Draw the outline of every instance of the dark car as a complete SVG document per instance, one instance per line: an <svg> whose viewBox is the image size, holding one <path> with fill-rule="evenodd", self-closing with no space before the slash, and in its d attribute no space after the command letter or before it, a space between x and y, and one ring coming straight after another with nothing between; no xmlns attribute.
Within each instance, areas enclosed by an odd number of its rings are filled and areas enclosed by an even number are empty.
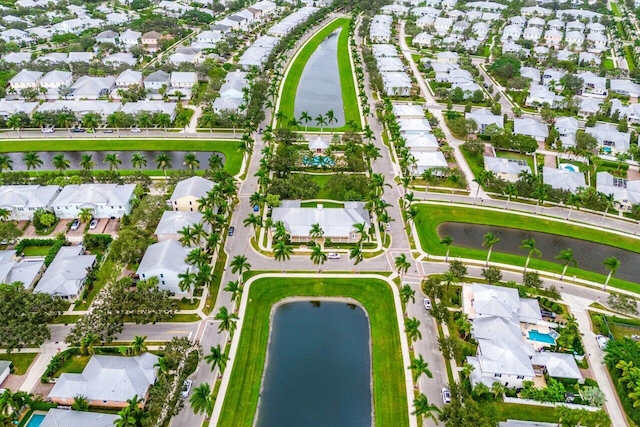
<svg viewBox="0 0 640 427"><path fill-rule="evenodd" d="M84 133L85 131L85 129L83 128L72 128L71 131L73 133Z"/></svg>
<svg viewBox="0 0 640 427"><path fill-rule="evenodd" d="M546 310L541 310L541 315L544 317L555 318L556 316L556 314L550 311Z"/></svg>
<svg viewBox="0 0 640 427"><path fill-rule="evenodd" d="M231 226L228 231L228 236L233 236L235 231L235 227Z"/></svg>
<svg viewBox="0 0 640 427"><path fill-rule="evenodd" d="M104 128L103 133L113 133L113 130L111 129L105 129Z"/></svg>

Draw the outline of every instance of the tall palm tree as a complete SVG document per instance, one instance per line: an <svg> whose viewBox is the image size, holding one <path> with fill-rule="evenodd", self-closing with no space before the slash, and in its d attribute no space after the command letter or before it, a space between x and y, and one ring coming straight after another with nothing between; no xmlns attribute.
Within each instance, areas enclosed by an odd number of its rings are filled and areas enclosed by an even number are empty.
<svg viewBox="0 0 640 427"><path fill-rule="evenodd" d="M577 262L573 256L573 250L570 248L561 250L555 259L562 261L564 265L560 280L563 280L564 277L569 264L572 264L573 266L577 266Z"/></svg>
<svg viewBox="0 0 640 427"><path fill-rule="evenodd" d="M426 375L429 379L433 377L431 372L428 367L428 363L424 359L422 355L417 356L419 357L411 359L411 364L408 368L413 372L413 380L416 385L419 379L422 375Z"/></svg>
<svg viewBox="0 0 640 427"><path fill-rule="evenodd" d="M354 265L356 265L362 261L363 260L363 256L362 251L360 247L352 247L350 250L349 257L350 261L352 258L354 261Z"/></svg>
<svg viewBox="0 0 640 427"><path fill-rule="evenodd" d="M239 281L229 281L225 287L224 286L224 291L231 293L231 301L234 302L239 299L242 294L243 290L243 288Z"/></svg>
<svg viewBox="0 0 640 427"><path fill-rule="evenodd" d="M321 127L321 135L323 131L323 126L327 124L327 121L325 117L321 114L319 114L315 119L316 124Z"/></svg>
<svg viewBox="0 0 640 427"><path fill-rule="evenodd" d="M205 413L207 418L211 416L215 402L215 399L209 384L205 382L206 383L202 383L193 389L193 392L189 399L189 401L191 408L195 414Z"/></svg>
<svg viewBox="0 0 640 427"><path fill-rule="evenodd" d="M453 238L449 236L445 236L441 239L440 244L446 247L447 249L446 251L445 262L448 262L448 258L450 253L451 246L453 242Z"/></svg>
<svg viewBox="0 0 640 427"><path fill-rule="evenodd" d="M237 273L239 277L240 283L243 283L243 272L250 271L251 267L250 263L248 261L247 257L243 255L236 255L230 263L231 271L234 275Z"/></svg>
<svg viewBox="0 0 640 427"><path fill-rule="evenodd" d="M609 209L613 206L615 199L613 194L603 194L602 199L602 200L606 202L606 208L604 212L601 220L600 223L602 225L607 214Z"/></svg>
<svg viewBox="0 0 640 427"><path fill-rule="evenodd" d="M318 239L323 237L322 236L324 235L324 231L318 222L314 224L312 224L310 230L309 234L311 238L312 238L314 242Z"/></svg>
<svg viewBox="0 0 640 427"><path fill-rule="evenodd" d="M147 165L147 161L145 156L139 153L134 153L131 159L131 163L134 168L137 168L141 169Z"/></svg>
<svg viewBox="0 0 640 427"><path fill-rule="evenodd" d="M13 168L13 160L7 155L3 155L1 156L0 157L0 172L3 172L7 170L12 170Z"/></svg>
<svg viewBox="0 0 640 427"><path fill-rule="evenodd" d="M209 355L204 356L204 360L211 365L211 371L213 371L217 365L221 374L223 372L229 359L228 355L226 355L219 344L215 347L211 346Z"/></svg>
<svg viewBox="0 0 640 427"><path fill-rule="evenodd" d="M402 277L408 270L411 266L411 264L407 259L406 254L402 254L395 258L395 266L400 276L402 282Z"/></svg>
<svg viewBox="0 0 640 427"><path fill-rule="evenodd" d="M110 154L106 154L103 162L107 164L109 164L109 170L117 170L119 165L123 163L122 162L118 157L117 153L108 153Z"/></svg>
<svg viewBox="0 0 640 427"><path fill-rule="evenodd" d="M508 183L505 187L503 193L508 196L507 203L504 209L508 209L509 204L512 197L517 197L518 195L518 188L512 183Z"/></svg>
<svg viewBox="0 0 640 427"><path fill-rule="evenodd" d="M422 337L421 331L418 329L421 323L418 319L414 317L415 318L405 318L405 332L411 343L411 350L413 347L413 343Z"/></svg>
<svg viewBox="0 0 640 427"><path fill-rule="evenodd" d="M484 240L482 244L482 246L483 246L488 248L488 253L485 265L487 267L490 259L493 246L501 240L496 236L493 233L489 232L484 235Z"/></svg>
<svg viewBox="0 0 640 427"><path fill-rule="evenodd" d="M314 264L315 265L322 265L327 261L328 257L322 250L322 248L319 244L315 244L312 249L312 252L310 258Z"/></svg>
<svg viewBox="0 0 640 427"><path fill-rule="evenodd" d="M525 274L531 258L534 255L538 257L542 255L541 251L536 247L536 242L534 238L530 238L522 240L522 245L518 248L528 250L528 255L525 264L524 269Z"/></svg>
<svg viewBox="0 0 640 427"><path fill-rule="evenodd" d="M145 342L147 337L148 336L140 336L136 335L132 343L131 348L132 353L136 356L146 352L147 350L147 346Z"/></svg>
<svg viewBox="0 0 640 427"><path fill-rule="evenodd" d="M153 367L157 367L159 372L162 373L168 373L168 360L164 357L159 357Z"/></svg>
<svg viewBox="0 0 640 427"><path fill-rule="evenodd" d="M237 314L230 313L226 307L222 306L219 311L214 318L215 320L219 320L220 322L218 329L218 332L226 331L233 332L236 327L236 323L235 323L238 318Z"/></svg>
<svg viewBox="0 0 640 427"><path fill-rule="evenodd" d="M568 221L574 208L578 209L578 211L581 205L582 201L582 199L581 194L577 194L571 193L568 197L566 203L566 204L570 206L569 212L566 218Z"/></svg>
<svg viewBox="0 0 640 427"><path fill-rule="evenodd" d="M304 111L301 113L300 122L305 122L305 133L307 132L308 128L308 122L313 120L313 119L309 114L308 112Z"/></svg>
<svg viewBox="0 0 640 427"><path fill-rule="evenodd" d="M91 170L96 164L93 160L91 154L82 154L80 162L80 166L85 170Z"/></svg>
<svg viewBox="0 0 640 427"><path fill-rule="evenodd" d="M69 160L65 158L64 154L61 153L56 155L52 158L52 163L55 168L61 172L64 172L65 170L70 168L71 164Z"/></svg>
<svg viewBox="0 0 640 427"><path fill-rule="evenodd" d="M615 257L612 256L605 259L602 264L606 267L604 268L609 271L609 273L605 282L604 286L604 290L606 290L608 284L611 278L617 271L620 267L621 265L620 260Z"/></svg>
<svg viewBox="0 0 640 427"><path fill-rule="evenodd" d="M171 169L171 158L168 154L162 153L156 157L156 159L157 167L163 171L165 177L166 179L166 169Z"/></svg>
<svg viewBox="0 0 640 427"><path fill-rule="evenodd" d="M81 222L86 223L90 222L93 218L93 209L91 208L81 208L81 209L78 215L78 218Z"/></svg>
<svg viewBox="0 0 640 427"><path fill-rule="evenodd" d="M400 290L400 297L403 304L406 305L411 300L414 304L415 302L415 290L412 289L410 285L404 285Z"/></svg>
<svg viewBox="0 0 640 427"><path fill-rule="evenodd" d="M183 164L188 167L189 170L199 169L200 164L196 157L195 153L186 153L185 156Z"/></svg>
<svg viewBox="0 0 640 427"><path fill-rule="evenodd" d="M278 241L274 246L273 250L274 254L274 260L282 262L282 271L286 270L284 267L284 262L290 259L291 254L293 253L293 248L289 245L287 245L285 241Z"/></svg>
<svg viewBox="0 0 640 427"><path fill-rule="evenodd" d="M118 411L119 418L115 420L114 426L118 427L136 427L138 422L137 418L135 417L135 413L128 407L124 407L119 413Z"/></svg>
<svg viewBox="0 0 640 427"><path fill-rule="evenodd" d="M334 111L331 108L326 114L325 116L327 121L327 123L330 127L334 122L337 122ZM330 132L333 133L333 130Z"/></svg>
<svg viewBox="0 0 640 427"><path fill-rule="evenodd" d="M433 170L429 168L430 169L425 169L421 175L421 177L425 182L425 196L428 192L429 186L433 183L436 178Z"/></svg>
<svg viewBox="0 0 640 427"><path fill-rule="evenodd" d="M89 332L82 338L80 342L81 346L81 354L94 354L94 346L100 343L100 337L96 334Z"/></svg>
<svg viewBox="0 0 640 427"><path fill-rule="evenodd" d="M188 291L191 302L192 304L194 301L193 292L196 282L196 273L195 273L188 270L178 274L178 278L180 279L179 283L179 287L181 291Z"/></svg>
<svg viewBox="0 0 640 427"><path fill-rule="evenodd" d="M214 172L220 170L222 170L224 165L223 164L222 158L218 155L214 153L209 157L208 161L209 169Z"/></svg>
<svg viewBox="0 0 640 427"><path fill-rule="evenodd" d="M428 403L428 398L423 394L419 394L414 400L413 404L414 406L414 410L413 414L417 416L428 418L432 418L434 422L437 422L437 417L436 419L435 413L441 413L441 411L436 405Z"/></svg>
<svg viewBox="0 0 640 427"><path fill-rule="evenodd" d="M29 152L24 155L22 159L27 168L27 170L31 170L32 169L36 170L36 175L37 173L37 169L41 167L43 164L43 162L40 157L38 153L34 152Z"/></svg>
<svg viewBox="0 0 640 427"><path fill-rule="evenodd" d="M257 229L257 228L262 226L262 217L259 216L254 214L255 213L250 213L248 217L243 220L243 225L246 227L251 226L253 230L254 235Z"/></svg>

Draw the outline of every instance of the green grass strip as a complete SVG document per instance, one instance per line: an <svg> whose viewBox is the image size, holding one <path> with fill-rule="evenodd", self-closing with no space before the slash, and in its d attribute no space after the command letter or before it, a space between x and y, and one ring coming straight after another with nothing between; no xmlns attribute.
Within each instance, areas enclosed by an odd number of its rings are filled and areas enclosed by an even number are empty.
<svg viewBox="0 0 640 427"><path fill-rule="evenodd" d="M375 425L379 427L409 425L408 417L405 379L399 334L392 291L387 283L381 280L359 279L263 278L251 284L243 326L230 380L218 426L253 426L261 385L269 336L271 308L277 302L289 296L301 296L350 297L360 302L368 314L372 340L373 390Z"/></svg>
<svg viewBox="0 0 640 427"><path fill-rule="evenodd" d="M53 152L76 151L166 151L213 151L223 153L226 159L225 169L232 175L239 173L242 163L243 154L239 148L239 141L202 140L182 139L117 139L91 139L87 140L73 139L48 139L3 141L0 145L0 153L17 152ZM154 164L155 159L147 159L149 165ZM200 167L206 168L207 164Z"/></svg>
<svg viewBox="0 0 640 427"><path fill-rule="evenodd" d="M338 18L319 31L307 42L291 65L287 74L281 95L279 108L289 119L295 117L295 101L297 89L305 67L309 59L323 41L337 29L341 29L338 39L338 63L345 121L346 124L352 120L361 125L361 119L359 113L357 94L353 77L354 73L351 64L349 53L349 26L350 20L346 18ZM336 131L345 131L349 129L346 125L338 128L333 128ZM310 131L320 130L320 128L308 127ZM300 125L300 129L304 129L304 123ZM332 129L329 127L324 127L324 130ZM309 122L313 125L316 122Z"/></svg>
<svg viewBox="0 0 640 427"><path fill-rule="evenodd" d="M533 217L495 210L466 208L458 206L429 205L418 204L419 213L416 222L420 243L423 250L431 254L444 256L446 252L446 247L440 244L441 239L436 230L441 223L452 222L486 225L541 232L569 237L619 248L640 254L640 242L636 239L578 225L555 221L538 217ZM456 247L454 241L449 256L472 259L485 260L488 252L484 249L475 249ZM492 262L501 263L523 267L526 261L526 254L524 250L522 256L502 253L493 250L491 258ZM573 267L569 267L566 274L566 279L574 276L597 283L604 283L606 275L584 270ZM563 268L562 264L531 258L529 268L560 274ZM613 277L608 285L614 287L638 293L640 289L640 285Z"/></svg>

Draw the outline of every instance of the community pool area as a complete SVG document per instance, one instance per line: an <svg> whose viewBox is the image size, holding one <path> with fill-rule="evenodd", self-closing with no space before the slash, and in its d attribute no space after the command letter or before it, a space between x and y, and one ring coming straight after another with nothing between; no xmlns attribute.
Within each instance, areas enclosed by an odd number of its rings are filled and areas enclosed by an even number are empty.
<svg viewBox="0 0 640 427"><path fill-rule="evenodd" d="M562 163L558 165L558 168L564 170L572 172L579 172L579 168L577 166L570 164L566 163Z"/></svg>
<svg viewBox="0 0 640 427"><path fill-rule="evenodd" d="M304 156L303 161L304 166L325 167L331 167L335 165L335 161L331 157L327 156L317 155L319 156Z"/></svg>
<svg viewBox="0 0 640 427"><path fill-rule="evenodd" d="M538 342L540 342L553 345L554 343L555 345L555 340L550 334L546 333L541 333L536 330L531 330L528 334L530 340Z"/></svg>
<svg viewBox="0 0 640 427"><path fill-rule="evenodd" d="M42 414L33 414L31 418L29 420L26 425L26 427L39 427L42 423L46 415Z"/></svg>
<svg viewBox="0 0 640 427"><path fill-rule="evenodd" d="M605 146L601 148L602 152L607 154L611 154L612 150L611 147Z"/></svg>

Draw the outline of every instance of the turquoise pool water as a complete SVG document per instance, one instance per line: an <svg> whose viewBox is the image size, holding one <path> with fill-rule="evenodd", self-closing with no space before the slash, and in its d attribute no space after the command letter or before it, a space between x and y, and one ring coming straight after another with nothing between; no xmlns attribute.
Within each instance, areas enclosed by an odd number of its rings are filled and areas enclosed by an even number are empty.
<svg viewBox="0 0 640 427"><path fill-rule="evenodd" d="M334 166L335 162L331 157L327 156L305 156L302 163L306 166L313 166L318 167L327 166L329 167Z"/></svg>
<svg viewBox="0 0 640 427"><path fill-rule="evenodd" d="M41 414L33 414L26 425L26 427L39 427L42 423L45 417L45 415Z"/></svg>
<svg viewBox="0 0 640 427"><path fill-rule="evenodd" d="M529 334L529 339L533 341L540 342L548 344L555 344L555 341L549 334L541 333L536 330L530 330L528 336Z"/></svg>
<svg viewBox="0 0 640 427"><path fill-rule="evenodd" d="M579 169L575 166L571 164L567 164L565 163L559 165L559 168L572 172L577 172L578 170Z"/></svg>

